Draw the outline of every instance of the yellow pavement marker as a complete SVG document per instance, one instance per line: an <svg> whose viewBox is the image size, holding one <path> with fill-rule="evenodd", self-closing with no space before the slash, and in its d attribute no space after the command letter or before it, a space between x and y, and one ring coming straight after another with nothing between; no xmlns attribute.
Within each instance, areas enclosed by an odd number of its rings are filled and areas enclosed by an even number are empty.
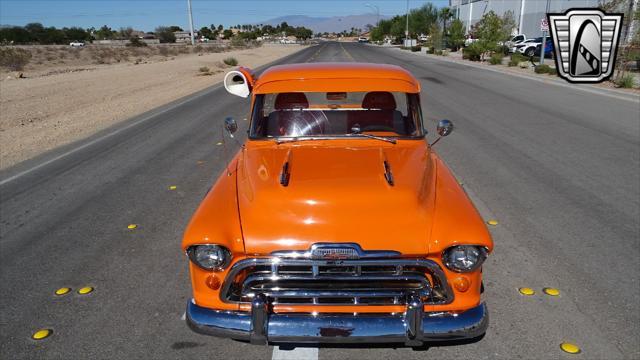
<svg viewBox="0 0 640 360"><path fill-rule="evenodd" d="M558 296L560 295L560 291L559 290L555 288L545 287L544 289L543 287L543 292L548 295L551 296Z"/></svg>
<svg viewBox="0 0 640 360"><path fill-rule="evenodd" d="M498 221L494 219L490 219L492 220L487 221L488 224L494 226L498 225Z"/></svg>
<svg viewBox="0 0 640 360"><path fill-rule="evenodd" d="M71 289L67 287L64 287L60 288L55 291L55 295L60 296L64 295L70 292L71 290Z"/></svg>
<svg viewBox="0 0 640 360"><path fill-rule="evenodd" d="M535 291L532 289L527 287L523 287L518 289L521 294L523 295L530 296L535 294Z"/></svg>
<svg viewBox="0 0 640 360"><path fill-rule="evenodd" d="M169 186L169 190L176 190L177 188L178 187L174 185L170 185L172 186Z"/></svg>
<svg viewBox="0 0 640 360"><path fill-rule="evenodd" d="M581 349L576 345L572 343L566 342L564 342L560 344L560 348L565 352L572 354L577 354L581 352Z"/></svg>
<svg viewBox="0 0 640 360"><path fill-rule="evenodd" d="M37 340L41 340L46 338L50 336L53 332L51 329L41 329L32 334L32 339Z"/></svg>
<svg viewBox="0 0 640 360"><path fill-rule="evenodd" d="M94 288L89 286L85 287L84 287L78 290L77 293L81 295L85 295L90 293L94 291Z"/></svg>
<svg viewBox="0 0 640 360"><path fill-rule="evenodd" d="M223 145L223 143L222 142L219 142L215 145L221 146L219 145Z"/></svg>
<svg viewBox="0 0 640 360"><path fill-rule="evenodd" d="M130 230L133 230L137 228L137 224L131 224L126 227Z"/></svg>

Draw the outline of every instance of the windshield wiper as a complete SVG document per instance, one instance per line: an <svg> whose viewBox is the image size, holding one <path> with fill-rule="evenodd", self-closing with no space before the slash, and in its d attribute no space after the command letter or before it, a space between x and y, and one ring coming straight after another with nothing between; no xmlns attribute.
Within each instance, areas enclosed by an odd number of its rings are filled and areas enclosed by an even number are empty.
<svg viewBox="0 0 640 360"><path fill-rule="evenodd" d="M394 144L398 143L396 139L379 136L369 134L361 133L354 133L347 135L350 136L364 137L369 138L379 140Z"/></svg>

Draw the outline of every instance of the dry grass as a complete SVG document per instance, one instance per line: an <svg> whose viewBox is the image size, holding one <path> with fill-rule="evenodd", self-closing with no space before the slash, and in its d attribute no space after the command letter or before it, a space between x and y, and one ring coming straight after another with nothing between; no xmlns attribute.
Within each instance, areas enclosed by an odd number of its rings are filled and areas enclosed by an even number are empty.
<svg viewBox="0 0 640 360"><path fill-rule="evenodd" d="M41 73L46 74L64 68L84 67L92 65L103 65L123 63L130 63L134 64L158 62L176 58L183 55L196 54L218 53L230 50L227 46L212 44L201 44L194 47L184 44L162 44L143 47L134 47L99 45L88 45L83 48L72 48L68 46L54 45L23 46L13 47L2 47L3 50L12 49L26 54L31 59L21 69L33 76L37 76ZM16 66L1 66L0 73L16 70Z"/></svg>

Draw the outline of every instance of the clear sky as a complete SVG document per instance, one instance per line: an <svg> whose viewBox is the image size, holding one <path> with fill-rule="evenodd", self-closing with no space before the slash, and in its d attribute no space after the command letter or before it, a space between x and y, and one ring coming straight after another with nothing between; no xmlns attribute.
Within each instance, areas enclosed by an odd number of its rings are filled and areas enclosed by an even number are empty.
<svg viewBox="0 0 640 360"><path fill-rule="evenodd" d="M151 31L156 27L162 25L177 25L188 29L187 0L67 0L63 1L51 0L0 0L0 25L24 25L31 22L39 22L46 26L64 27L77 26L85 28L106 25L116 29L130 26L138 30ZM196 28L212 24L225 26L255 23L281 16L292 15L303 15L319 17L354 15L375 12L364 4L368 3L379 7L381 15L393 15L406 13L406 0L294 0L282 1L260 0L192 0L194 23ZM410 8L418 7L429 1L410 0ZM448 0L433 0L434 5L440 7L448 5Z"/></svg>

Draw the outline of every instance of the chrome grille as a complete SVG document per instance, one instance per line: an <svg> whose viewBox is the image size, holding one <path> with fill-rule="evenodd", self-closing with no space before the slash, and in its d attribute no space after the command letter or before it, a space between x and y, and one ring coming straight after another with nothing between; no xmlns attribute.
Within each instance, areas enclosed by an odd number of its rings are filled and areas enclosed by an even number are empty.
<svg viewBox="0 0 640 360"><path fill-rule="evenodd" d="M268 258L255 258L242 260L233 265L221 289L221 300L230 303L249 303L258 293L269 297L272 304L310 305L314 304L329 305L390 305L394 304L405 305L410 295L419 295L426 304L445 304L452 301L452 293L445 276L438 264L430 260L397 258L381 259L354 259L338 260L296 259L272 257Z"/></svg>

